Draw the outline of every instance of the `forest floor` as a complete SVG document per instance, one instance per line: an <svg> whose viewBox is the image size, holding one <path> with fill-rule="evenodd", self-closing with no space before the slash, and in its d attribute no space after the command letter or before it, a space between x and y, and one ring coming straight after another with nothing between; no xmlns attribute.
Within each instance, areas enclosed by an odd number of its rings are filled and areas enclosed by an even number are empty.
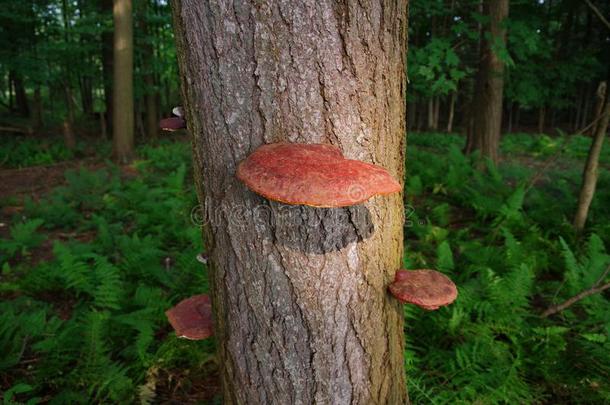
<svg viewBox="0 0 610 405"><path fill-rule="evenodd" d="M23 147L0 173L0 351L0 388L6 403L18 401L87 403L91 401L121 403L221 403L213 338L198 342L177 340L162 313L182 298L207 291L207 269L194 259L202 250L199 229L191 223L189 214L196 201L193 189L188 142L178 141L138 147L138 161L120 168L107 161L108 155L72 154L35 141ZM603 171L586 238L577 236L568 230L589 138L572 138L565 152L547 167L545 162L556 153L561 141L550 137L514 134L504 138L502 145L503 159L500 167L481 174L460 152L463 137L443 134L414 134L409 137L406 189L413 225L405 227L405 268L436 267L458 281L461 301L449 308L428 315L405 306L407 341L405 359L410 377L409 389L414 403L469 403L476 397L487 403L530 403L534 404L601 403L610 396L608 342L604 321L610 331L607 302L591 300L576 309L579 318L567 317L548 322L533 316L555 300L590 283L608 257L602 247L610 242L609 220L610 176ZM530 193L522 189L538 172L543 174ZM610 166L610 147L602 153L602 166ZM580 364L590 360L596 367L583 369ZM496 289L508 285L509 297ZM557 370L570 369L574 377ZM521 325L519 331L505 325ZM3 150L15 150L14 143Z"/></svg>

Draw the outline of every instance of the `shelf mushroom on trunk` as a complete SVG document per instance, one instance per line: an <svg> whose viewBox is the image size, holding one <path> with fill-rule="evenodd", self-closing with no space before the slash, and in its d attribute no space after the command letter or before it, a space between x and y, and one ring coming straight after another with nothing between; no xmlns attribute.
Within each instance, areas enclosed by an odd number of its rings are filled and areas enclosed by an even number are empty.
<svg viewBox="0 0 610 405"><path fill-rule="evenodd" d="M184 117L184 111L183 107L179 106L172 109L172 116L167 118L161 119L159 123L159 126L162 130L171 132L186 128L186 121Z"/></svg>
<svg viewBox="0 0 610 405"><path fill-rule="evenodd" d="M458 293L457 288L453 282L445 275L435 270L421 269L423 270L398 270L395 274L394 282L390 284L388 288L391 294L400 301L404 303L411 303L427 310L435 310L442 306L450 305L457 297Z"/></svg>
<svg viewBox="0 0 610 405"><path fill-rule="evenodd" d="M382 167L356 160L346 159L338 147L327 144L274 143L261 146L237 166L237 177L251 190L268 199L294 205L303 205L324 208L344 207L359 204L376 195L383 195L399 192L402 186Z"/></svg>
<svg viewBox="0 0 610 405"><path fill-rule="evenodd" d="M174 329L178 337L194 340L201 340L209 337L214 334L213 330L212 309L210 298L207 294L200 294L184 299L172 308L165 312L170 323Z"/></svg>

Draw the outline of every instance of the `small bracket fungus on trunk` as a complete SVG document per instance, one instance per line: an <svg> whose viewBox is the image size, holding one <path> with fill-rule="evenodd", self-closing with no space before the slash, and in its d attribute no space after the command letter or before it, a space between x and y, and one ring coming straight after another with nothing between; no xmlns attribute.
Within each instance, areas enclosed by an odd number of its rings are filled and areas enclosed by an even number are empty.
<svg viewBox="0 0 610 405"><path fill-rule="evenodd" d="M209 296L205 294L190 297L182 301L172 308L165 312L170 323L176 332L176 336L192 340L201 340L209 337L214 334L213 330L212 309L211 302Z"/></svg>
<svg viewBox="0 0 610 405"><path fill-rule="evenodd" d="M449 305L457 298L458 292L454 283L446 275L434 270L398 270L395 275L394 282L389 285L389 290L392 295L400 301L404 303L411 303L427 310L435 310L442 306Z"/></svg>
<svg viewBox="0 0 610 405"><path fill-rule="evenodd" d="M160 120L159 126L162 130L171 132L186 128L186 121L184 117L184 111L183 107L179 106L172 109L172 117L165 118Z"/></svg>
<svg viewBox="0 0 610 405"><path fill-rule="evenodd" d="M324 208L344 207L359 204L376 195L383 195L399 192L402 186L384 168L368 163L344 158L339 148L328 144L304 144L276 143L261 146L247 158L238 165L237 177L251 190L268 199L294 205L303 205Z"/></svg>

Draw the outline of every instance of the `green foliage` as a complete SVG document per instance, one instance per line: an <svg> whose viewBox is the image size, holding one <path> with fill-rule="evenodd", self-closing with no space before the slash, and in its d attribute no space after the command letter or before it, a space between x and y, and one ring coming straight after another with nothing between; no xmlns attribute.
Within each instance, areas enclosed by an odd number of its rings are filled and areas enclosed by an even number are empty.
<svg viewBox="0 0 610 405"><path fill-rule="evenodd" d="M37 233L37 229L45 222L40 219L32 219L13 225L10 230L10 239L0 239L0 251L7 255L7 259L18 253L25 256L29 253L29 250L41 244L45 237Z"/></svg>
<svg viewBox="0 0 610 405"><path fill-rule="evenodd" d="M55 241L51 259L39 262L27 260L5 267L0 283L0 292L9 291L10 295L0 303L0 374L10 376L3 387L5 403L34 401L44 395L53 403L132 403L137 401L151 369L171 375L174 369L189 367L194 370L206 366L213 358L214 340L184 343L170 331L164 312L180 299L208 290L206 272L195 256L202 250L199 229L190 222L189 211L195 199L186 174L190 172L187 144L168 144L161 148L146 147L138 153L149 160L137 162L141 176L124 180L114 167L96 171L79 170L66 172L66 185L56 188L40 203L28 202L24 214L31 219L13 226L11 238L2 242L3 250L31 253L40 246L42 224L50 232L59 229L76 229L95 236L79 240ZM55 212L68 214L66 223Z"/></svg>
<svg viewBox="0 0 610 405"><path fill-rule="evenodd" d="M580 181L580 167L552 169L552 179L561 178L563 182L545 182L526 192L524 186L532 175L530 170L515 170L516 163L494 167L488 164L486 173L478 170L477 161L463 156L458 149L460 142L456 137L437 134L410 134L407 161L407 175L419 177L414 194L407 185L408 202L414 209L406 237L405 262L411 268L436 267L450 276L458 286L459 294L455 304L430 313L410 307L405 308L407 339L405 357L411 401L420 404L468 404L607 403L610 397L610 385L607 378L610 373L610 302L602 293L589 297L547 320L538 316L542 311L590 287L599 280L610 262L607 251L610 235L590 234L584 242L576 238L564 217L573 213L575 191ZM538 138L517 135L503 138L503 147L521 151L530 160L543 156ZM606 195L596 195L599 205L593 205L592 212L597 221L610 221L610 213L604 208L609 200ZM576 157L569 146L566 159Z"/></svg>

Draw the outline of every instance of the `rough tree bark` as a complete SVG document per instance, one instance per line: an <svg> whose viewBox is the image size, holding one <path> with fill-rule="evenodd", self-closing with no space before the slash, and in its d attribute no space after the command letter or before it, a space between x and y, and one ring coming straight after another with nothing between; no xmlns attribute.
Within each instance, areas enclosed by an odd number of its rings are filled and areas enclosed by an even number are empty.
<svg viewBox="0 0 610 405"><path fill-rule="evenodd" d="M576 230L581 231L584 227L587 219L588 213L595 191L598 177L599 163L599 158L610 119L610 97L606 99L606 104L602 111L603 116L598 123L592 144L590 148L583 174L583 178L576 212L573 223Z"/></svg>
<svg viewBox="0 0 610 405"><path fill-rule="evenodd" d="M274 142L327 143L338 145L346 156L385 166L397 179L402 179L405 153L405 71L407 20L407 0L317 1L223 1L173 0L174 24L187 120L193 143L196 186L208 220L204 233L211 260L211 286L225 403L322 404L404 404L407 400L403 362L403 323L401 306L387 294L386 287L401 264L403 232L402 195L377 197L364 204L348 208L326 209L287 206L266 200L246 189L235 177L236 165L262 144Z"/></svg>
<svg viewBox="0 0 610 405"><path fill-rule="evenodd" d="M114 0L113 14L114 18L114 45L113 64L114 70L113 79L113 112L112 116L113 126L113 150L114 158L120 163L125 164L130 162L133 158L134 140L134 112L133 89L133 31L132 0Z"/></svg>
<svg viewBox="0 0 610 405"><path fill-rule="evenodd" d="M508 17L509 0L492 0L483 2L483 11L490 19L489 24L483 31L483 40L481 46L481 58L478 71L472 110L472 126L467 134L467 141L465 152L470 153L476 150L480 150L482 155L497 163L502 120L502 109L504 78L504 62L494 51L494 44L506 42L506 32L503 22Z"/></svg>

